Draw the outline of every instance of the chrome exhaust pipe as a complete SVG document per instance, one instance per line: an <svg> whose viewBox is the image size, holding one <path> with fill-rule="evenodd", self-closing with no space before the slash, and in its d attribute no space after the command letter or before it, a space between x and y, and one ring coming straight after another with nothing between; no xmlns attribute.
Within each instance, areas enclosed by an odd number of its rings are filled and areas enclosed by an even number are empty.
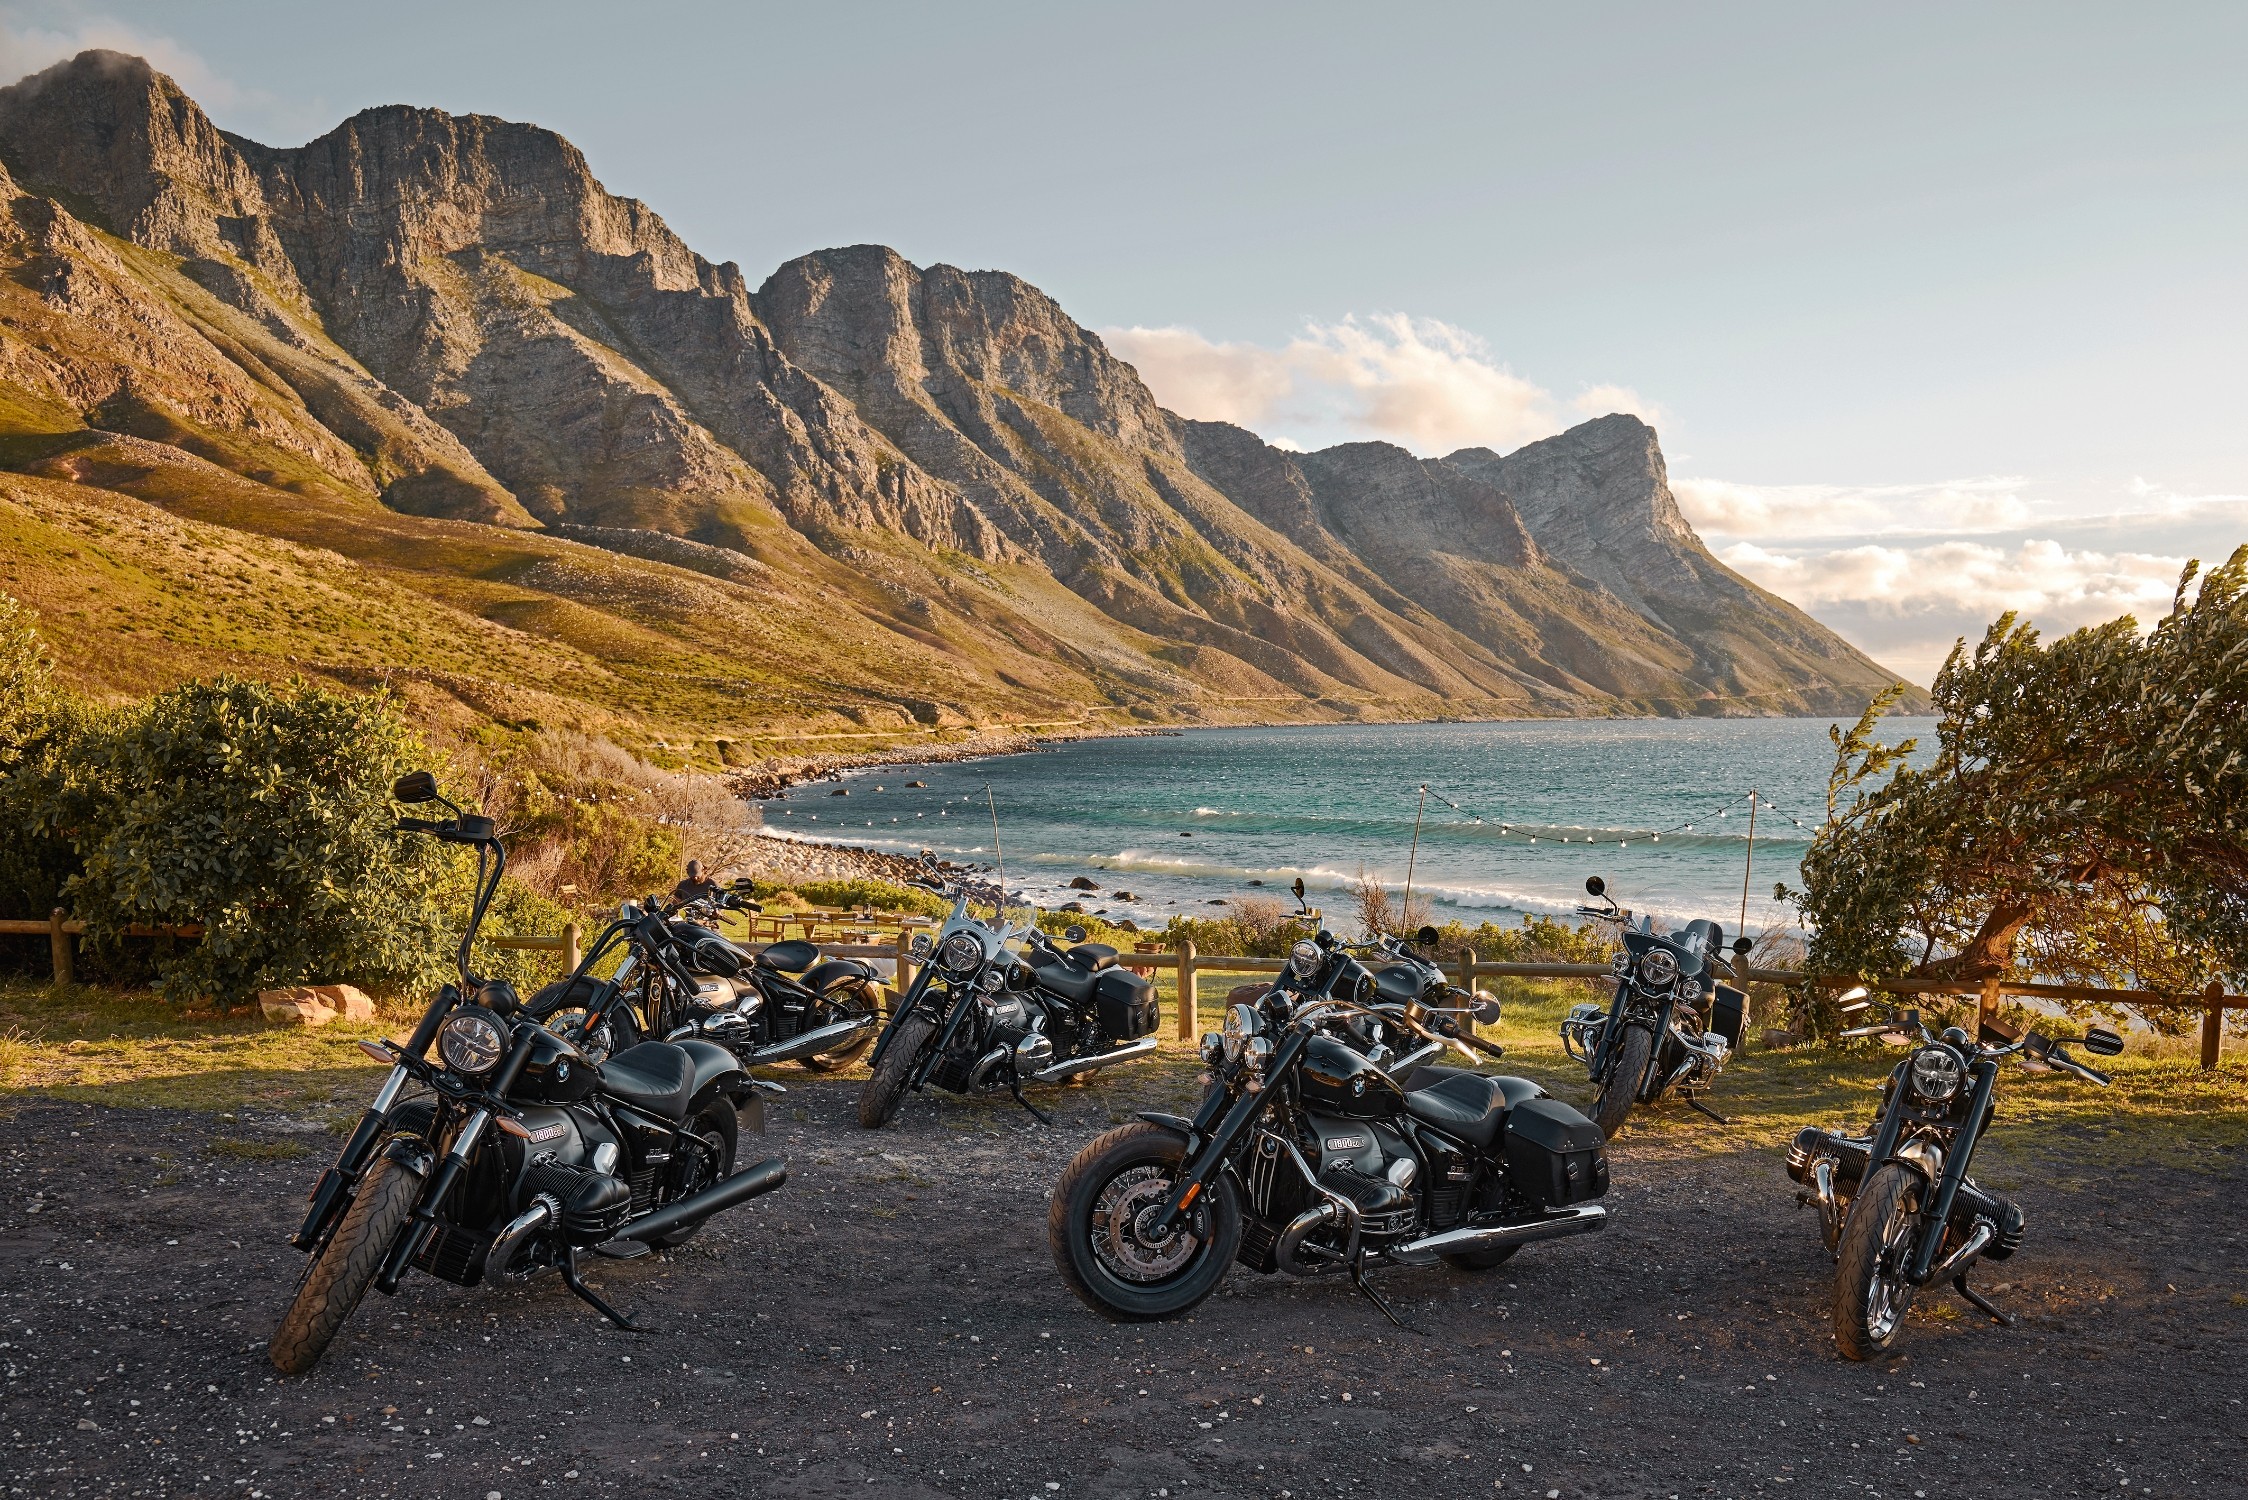
<svg viewBox="0 0 2248 1500"><path fill-rule="evenodd" d="M1053 1082L1084 1072L1138 1059L1155 1053L1159 1046L1158 1038L1151 1036L1139 1039L1111 1051L1073 1059L1058 1063L1032 1074L1028 1081L1036 1083Z"/></svg>
<svg viewBox="0 0 2248 1500"><path fill-rule="evenodd" d="M1523 1224L1455 1229L1396 1246L1386 1252L1385 1259L1410 1264L1420 1264L1441 1256L1514 1246L1597 1231L1604 1228L1608 1211L1600 1204L1584 1204L1567 1208L1544 1218Z"/></svg>
<svg viewBox="0 0 2248 1500"><path fill-rule="evenodd" d="M532 1273L528 1271L517 1273L510 1269L515 1256L525 1243L554 1223L559 1217L560 1205L553 1197L542 1193L535 1198L533 1204L504 1227L490 1246L483 1263L483 1280L488 1283L513 1286L528 1282Z"/></svg>
<svg viewBox="0 0 2248 1500"><path fill-rule="evenodd" d="M878 1016L866 1015L853 1020L832 1023L784 1041L770 1044L747 1054L743 1059L745 1066L756 1066L797 1060L833 1050L880 1023Z"/></svg>
<svg viewBox="0 0 2248 1500"><path fill-rule="evenodd" d="M783 1186L787 1178L786 1164L780 1158L771 1158L747 1168L689 1198L626 1224L612 1237L612 1241L642 1242L693 1226L718 1213Z"/></svg>
<svg viewBox="0 0 2248 1500"><path fill-rule="evenodd" d="M1996 1226L1988 1219L1977 1218L1966 1240L1949 1256L1931 1270L1929 1277L1931 1282L1961 1266L1981 1252L1995 1236Z"/></svg>
<svg viewBox="0 0 2248 1500"><path fill-rule="evenodd" d="M969 1084L970 1089L980 1088L996 1068L1010 1056L1011 1049L1005 1046L997 1046L978 1059L971 1069Z"/></svg>

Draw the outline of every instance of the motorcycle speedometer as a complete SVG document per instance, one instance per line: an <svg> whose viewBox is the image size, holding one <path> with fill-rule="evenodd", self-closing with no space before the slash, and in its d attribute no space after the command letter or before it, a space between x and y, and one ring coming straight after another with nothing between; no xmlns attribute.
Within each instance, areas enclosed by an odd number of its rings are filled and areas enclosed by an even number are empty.
<svg viewBox="0 0 2248 1500"><path fill-rule="evenodd" d="M939 949L937 962L951 974L966 976L981 966L984 956L983 946L971 932L957 931L945 938Z"/></svg>
<svg viewBox="0 0 2248 1500"><path fill-rule="evenodd" d="M496 1018L480 1008L464 1008L448 1018L439 1032L438 1048L441 1059L449 1070L471 1077L486 1073L498 1065L505 1051L505 1035Z"/></svg>
<svg viewBox="0 0 2248 1500"><path fill-rule="evenodd" d="M1942 1046L1928 1046L1915 1051L1909 1062L1909 1077L1914 1094L1929 1102L1940 1103L1953 1097L1959 1090L1964 1080L1965 1068L1958 1055L1949 1048Z"/></svg>
<svg viewBox="0 0 2248 1500"><path fill-rule="evenodd" d="M1293 945L1288 962L1289 972L1299 979L1307 982L1315 978L1323 964L1325 957L1324 951L1316 942L1304 938Z"/></svg>
<svg viewBox="0 0 2248 1500"><path fill-rule="evenodd" d="M1657 947L1649 950L1640 960L1639 973L1641 980L1649 986L1660 988L1669 985L1678 976L1679 968L1676 956L1666 948Z"/></svg>

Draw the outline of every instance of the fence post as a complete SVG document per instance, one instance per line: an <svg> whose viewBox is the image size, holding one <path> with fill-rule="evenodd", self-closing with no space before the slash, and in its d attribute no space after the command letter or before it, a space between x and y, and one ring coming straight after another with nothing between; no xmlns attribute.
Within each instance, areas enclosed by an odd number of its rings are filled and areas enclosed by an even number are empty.
<svg viewBox="0 0 2248 1500"><path fill-rule="evenodd" d="M2216 1068L2220 1058L2223 1012L2217 1005L2223 995L2222 985L2213 981L2208 987L2205 997L2210 1007L2204 1014L2200 1039L2200 1067L2206 1071Z"/></svg>
<svg viewBox="0 0 2248 1500"><path fill-rule="evenodd" d="M901 922L896 941L896 971L895 980L897 992L901 996L910 988L912 981L912 929Z"/></svg>
<svg viewBox="0 0 2248 1500"><path fill-rule="evenodd" d="M2000 979L1996 974L1984 980L1981 991L1978 1010L1978 1036L1983 1025L1995 1020L2000 1002Z"/></svg>
<svg viewBox="0 0 2248 1500"><path fill-rule="evenodd" d="M563 934L564 940L563 956L566 972L574 973L582 961L581 930L579 923L574 920L565 925Z"/></svg>
<svg viewBox="0 0 2248 1500"><path fill-rule="evenodd" d="M1176 992L1177 1000L1177 1037L1183 1041L1194 1041L1198 1034L1198 986L1195 968L1196 949L1192 939L1180 939L1177 950L1178 963Z"/></svg>
<svg viewBox="0 0 2248 1500"><path fill-rule="evenodd" d="M1470 947L1462 950L1460 988L1473 994L1476 988L1476 971L1478 960L1477 951ZM1467 1029L1470 1035L1479 1035L1479 1023L1473 1018L1472 1011L1467 1021Z"/></svg>
<svg viewBox="0 0 2248 1500"><path fill-rule="evenodd" d="M49 925L54 981L58 987L74 984L74 958L71 935L66 931L67 912L62 907L52 909Z"/></svg>

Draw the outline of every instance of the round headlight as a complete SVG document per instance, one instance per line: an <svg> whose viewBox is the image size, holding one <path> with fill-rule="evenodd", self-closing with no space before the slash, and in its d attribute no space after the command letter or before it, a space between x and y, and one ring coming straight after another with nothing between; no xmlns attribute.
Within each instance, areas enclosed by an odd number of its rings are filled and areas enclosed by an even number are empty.
<svg viewBox="0 0 2248 1500"><path fill-rule="evenodd" d="M1909 1079L1914 1093L1926 1101L1938 1103L1948 1100L1958 1092L1964 1080L1965 1068L1958 1055L1948 1047L1931 1046L1919 1049L1912 1056L1909 1067Z"/></svg>
<svg viewBox="0 0 2248 1500"><path fill-rule="evenodd" d="M1628 951L1620 950L1612 956L1611 969L1617 976L1623 976L1630 973L1632 966L1632 960Z"/></svg>
<svg viewBox="0 0 2248 1500"><path fill-rule="evenodd" d="M1288 962L1288 971L1299 980L1309 981L1317 975L1324 962L1325 953L1317 943L1309 939L1302 939L1293 945Z"/></svg>
<svg viewBox="0 0 2248 1500"><path fill-rule="evenodd" d="M1225 1057L1230 1061L1238 1061L1247 1041L1262 1032L1262 1019L1255 1006L1243 1002L1229 1008L1222 1033Z"/></svg>
<svg viewBox="0 0 2248 1500"><path fill-rule="evenodd" d="M464 1075L475 1076L489 1071L498 1065L505 1051L505 1035L495 1017L479 1009L466 1009L457 1012L444 1023L438 1038L439 1055L447 1068Z"/></svg>
<svg viewBox="0 0 2248 1500"><path fill-rule="evenodd" d="M1677 957L1666 948L1652 948L1641 957L1639 964L1640 979L1649 986L1660 988L1669 985L1678 976L1679 968Z"/></svg>
<svg viewBox="0 0 2248 1500"><path fill-rule="evenodd" d="M938 964L949 972L961 976L971 974L982 965L984 958L984 947L974 934L964 931L957 931L944 939L938 951Z"/></svg>

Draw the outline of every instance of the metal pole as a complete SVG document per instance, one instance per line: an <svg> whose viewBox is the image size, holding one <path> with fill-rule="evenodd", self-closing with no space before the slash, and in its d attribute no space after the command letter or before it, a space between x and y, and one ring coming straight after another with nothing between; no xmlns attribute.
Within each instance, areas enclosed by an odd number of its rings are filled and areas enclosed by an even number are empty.
<svg viewBox="0 0 2248 1500"><path fill-rule="evenodd" d="M1408 865L1408 874L1397 920L1401 928L1409 920L1410 898L1417 859L1417 846L1428 789L1425 783L1420 785L1415 824Z"/></svg>
<svg viewBox="0 0 2248 1500"><path fill-rule="evenodd" d="M1758 796L1757 791L1753 789L1749 795L1750 815L1747 850L1744 862L1744 874L1739 926L1735 936L1745 935L1746 923L1746 913L1752 870Z"/></svg>

